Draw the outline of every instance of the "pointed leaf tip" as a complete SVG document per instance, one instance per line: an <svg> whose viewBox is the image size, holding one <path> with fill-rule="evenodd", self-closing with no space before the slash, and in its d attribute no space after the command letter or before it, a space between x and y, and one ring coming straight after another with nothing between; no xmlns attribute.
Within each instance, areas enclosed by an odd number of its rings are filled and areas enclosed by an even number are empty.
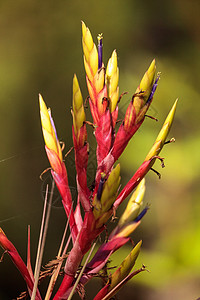
<svg viewBox="0 0 200 300"><path fill-rule="evenodd" d="M81 20L82 28L82 35L84 39L87 29L87 28L84 22L82 21Z"/></svg>
<svg viewBox="0 0 200 300"><path fill-rule="evenodd" d="M48 147L49 152L47 154L51 152L51 157L53 160L52 156L53 154L53 157L55 153L56 159L57 160L59 160L61 164L62 160L62 152L61 148L57 135L55 126L51 113L50 109L48 109L41 95L39 93L40 112L42 128L44 139L46 146L46 150ZM50 157L48 157L50 161L50 163L53 169L55 168L55 164L50 159ZM53 167L52 165L53 163Z"/></svg>
<svg viewBox="0 0 200 300"><path fill-rule="evenodd" d="M162 149L168 135L172 125L176 109L178 100L177 98L171 109L159 133L153 146L147 155L145 159L145 161L152 159L153 157L158 155Z"/></svg>
<svg viewBox="0 0 200 300"><path fill-rule="evenodd" d="M135 264L137 258L139 254L142 243L142 241L140 241L132 250L129 254L124 260L121 264L119 268L114 272L111 278L111 283L109 287L109 291L110 291L122 281L131 271L131 270Z"/></svg>
<svg viewBox="0 0 200 300"><path fill-rule="evenodd" d="M140 89L144 91L145 92L145 96L146 100L147 100L151 90L153 83L155 75L156 67L155 62L155 58L151 63L148 69L144 75L140 83Z"/></svg>

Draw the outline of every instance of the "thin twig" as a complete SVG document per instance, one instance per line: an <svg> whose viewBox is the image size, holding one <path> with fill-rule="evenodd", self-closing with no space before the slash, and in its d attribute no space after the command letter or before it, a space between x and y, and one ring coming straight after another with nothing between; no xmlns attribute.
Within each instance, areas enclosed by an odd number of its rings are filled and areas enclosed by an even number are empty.
<svg viewBox="0 0 200 300"><path fill-rule="evenodd" d="M31 300L35 300L39 278L39 275L42 262L43 255L46 238L48 227L50 215L51 210L51 206L53 198L53 193L55 185L55 183L53 179L52 184L51 191L49 200L49 204L47 208L46 216L45 220L46 221L42 220L42 224L44 221L44 230L42 235L41 246L41 248L38 257L37 265L37 269L35 269L35 277L34 275L35 280L32 294L31 299ZM45 198L45 203L46 201L45 207L47 204L47 197L46 195ZM46 190L46 194L47 196L47 191Z"/></svg>
<svg viewBox="0 0 200 300"><path fill-rule="evenodd" d="M55 270L54 271L54 272L49 283L49 285L46 293L45 300L49 300L50 298L54 287L58 276L63 262L61 259ZM70 235L67 242L62 254L62 256L61 257L61 253L63 246L67 231L68 225L69 225L69 221L72 209L72 206L71 209L68 220L67 221L64 232L61 243L58 253L57 258L64 257L65 253L66 255L67 249L68 248L71 238L71 233Z"/></svg>
<svg viewBox="0 0 200 300"><path fill-rule="evenodd" d="M84 264L74 285L72 289L68 298L68 300L71 300L73 295L80 280L84 271L89 260L96 245L97 241L97 239L93 244L93 245L90 251Z"/></svg>
<svg viewBox="0 0 200 300"><path fill-rule="evenodd" d="M34 282L34 277L32 269L31 260L31 256L30 243L31 245L30 240L30 225L28 225L28 234L27 249L27 268L32 279Z"/></svg>
<svg viewBox="0 0 200 300"><path fill-rule="evenodd" d="M38 266L39 257L41 249L41 246L43 234L45 218L47 206L48 193L48 189L49 187L47 183L46 189L44 205L43 210L42 220L40 230L39 242L38 243L37 254L35 266L34 277L35 278Z"/></svg>
<svg viewBox="0 0 200 300"><path fill-rule="evenodd" d="M63 259L61 259L57 266L57 267L54 272L51 278L48 289L46 295L45 300L49 300L53 291L53 289L54 287L58 276L61 268L62 267ZM61 257L64 258L65 255L67 251L72 235L70 233L70 235L67 242L65 247L63 251L63 253Z"/></svg>

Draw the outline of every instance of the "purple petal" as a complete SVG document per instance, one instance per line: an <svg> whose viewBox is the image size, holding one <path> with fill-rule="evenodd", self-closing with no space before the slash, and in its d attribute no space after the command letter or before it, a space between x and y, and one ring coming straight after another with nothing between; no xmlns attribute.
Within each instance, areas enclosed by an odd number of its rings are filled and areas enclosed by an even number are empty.
<svg viewBox="0 0 200 300"><path fill-rule="evenodd" d="M134 220L134 222L139 222L143 217L145 215L149 208L149 206L146 206L141 212Z"/></svg>
<svg viewBox="0 0 200 300"><path fill-rule="evenodd" d="M101 177L98 188L97 195L97 199L100 200L101 198L102 193L103 191L103 187L105 180L105 174L103 173L102 172Z"/></svg>
<svg viewBox="0 0 200 300"><path fill-rule="evenodd" d="M103 38L103 35L101 34L99 34L97 38L98 38L98 68L99 70L102 66L102 58L103 46L102 42Z"/></svg>
<svg viewBox="0 0 200 300"><path fill-rule="evenodd" d="M158 80L160 79L160 75L158 75L152 87L152 88L151 92L147 101L147 103L151 101L157 88L158 84Z"/></svg>

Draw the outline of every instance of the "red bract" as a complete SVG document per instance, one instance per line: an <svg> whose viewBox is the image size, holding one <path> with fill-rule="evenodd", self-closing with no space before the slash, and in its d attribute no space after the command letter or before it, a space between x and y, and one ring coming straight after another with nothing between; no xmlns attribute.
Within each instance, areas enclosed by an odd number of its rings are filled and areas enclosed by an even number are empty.
<svg viewBox="0 0 200 300"><path fill-rule="evenodd" d="M18 252L14 246L8 239L2 229L0 227L0 245L4 250L7 254L8 253L11 259L20 272L25 281L27 285L28 290L30 297L32 294L34 283L34 279L32 279L32 275L33 274L29 273L28 269L20 256ZM39 291L37 291L35 299L40 300L42 299L40 295Z"/></svg>

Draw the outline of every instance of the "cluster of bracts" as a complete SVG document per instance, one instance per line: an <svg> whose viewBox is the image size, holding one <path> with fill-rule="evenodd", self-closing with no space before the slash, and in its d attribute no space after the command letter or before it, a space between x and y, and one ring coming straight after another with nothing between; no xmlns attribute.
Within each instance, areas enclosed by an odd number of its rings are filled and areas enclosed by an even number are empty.
<svg viewBox="0 0 200 300"><path fill-rule="evenodd" d="M72 198L68 182L67 170L63 158L61 146L59 142L50 109L47 108L41 95L39 97L42 128L45 142L45 148L51 167L51 173L61 196L63 204L69 223L73 247L68 253L65 263L63 280L53 299L71 299L74 292L79 291L83 298L85 284L103 269L105 273L108 261L112 254L130 240L130 235L140 223L148 208L146 207L140 211L145 190L144 177L154 164L156 159L160 159L163 165L163 159L158 155L165 143L173 120L177 102L173 106L167 117L161 130L152 148L139 168L125 186L120 190L120 164L114 165L126 147L129 141L142 124L145 118L158 84L159 77L156 73L155 59L153 60L132 97L127 109L123 120L119 124L118 115L118 105L120 100L118 83L119 79L119 71L117 63L117 54L114 49L106 68L102 61L102 35L98 35L98 47L94 44L92 36L86 25L82 22L82 41L87 84L89 95L89 103L93 121L94 134L97 142L96 156L97 164L95 183L92 190L87 185L87 168L89 152L89 145L87 139L87 122L84 108L84 104L76 74L73 79L73 102L72 109L73 123L72 130L74 146L77 188L78 195L76 205L72 202ZM141 240L133 249L113 274L108 276L104 286L95 296L94 300L109 299L129 280L138 273L144 270L144 266L136 270L132 270L140 250ZM27 285L29 295L33 299L42 300L38 287L33 296L33 289L35 280L30 263L30 249L28 253L28 263L26 267L16 249L6 236L2 229L0 229L0 244L9 255L21 273ZM130 194L135 189L127 205L114 230L108 236L106 241L100 245L92 259L86 263L80 274L80 268L83 258L101 233L106 230L106 224L109 219L117 214L117 208ZM45 299L50 299L56 279L55 279Z"/></svg>

